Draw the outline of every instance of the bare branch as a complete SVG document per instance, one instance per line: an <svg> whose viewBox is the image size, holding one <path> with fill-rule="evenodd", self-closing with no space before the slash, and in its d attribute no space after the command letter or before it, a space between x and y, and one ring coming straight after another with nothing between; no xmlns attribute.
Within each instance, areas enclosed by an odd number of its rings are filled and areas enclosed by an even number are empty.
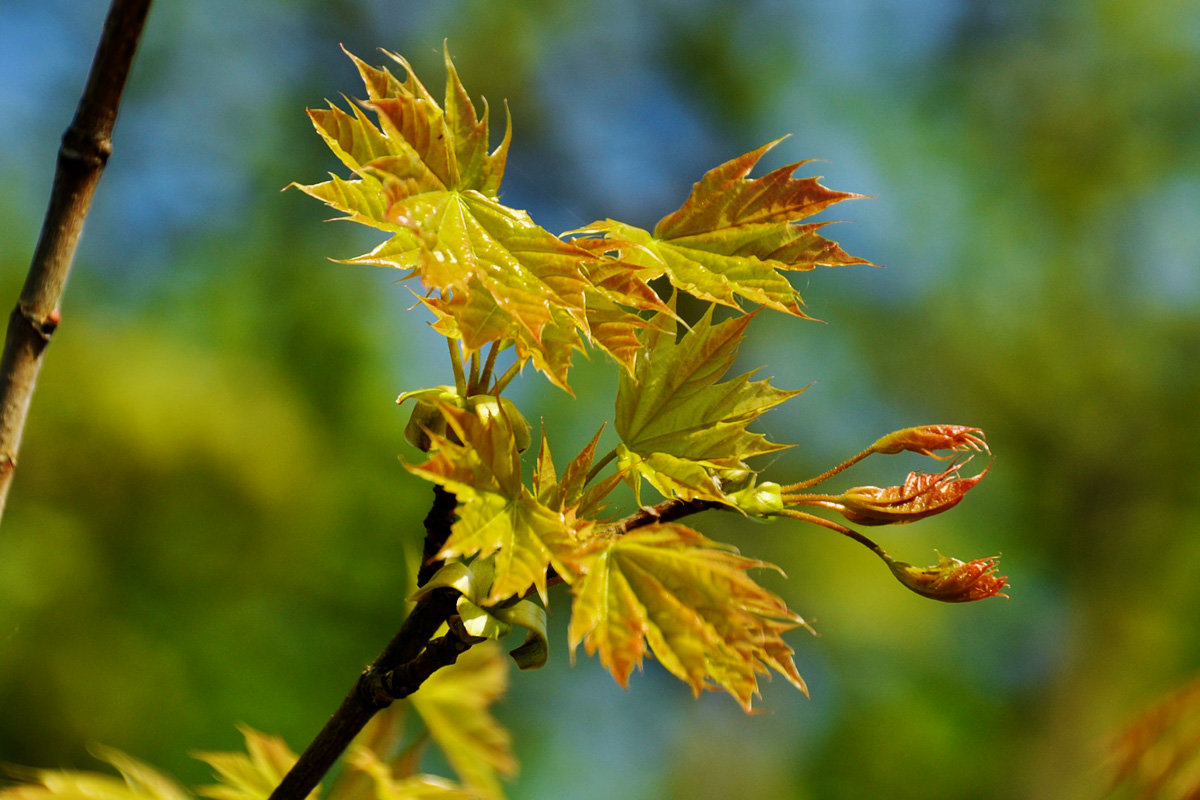
<svg viewBox="0 0 1200 800"><path fill-rule="evenodd" d="M152 0L113 0L76 115L62 138L50 200L39 239L20 298L9 321L0 369L0 517L3 511L15 468L24 425L44 350L60 320L59 302L70 270L83 224L97 185L112 150L111 137L122 93Z"/></svg>

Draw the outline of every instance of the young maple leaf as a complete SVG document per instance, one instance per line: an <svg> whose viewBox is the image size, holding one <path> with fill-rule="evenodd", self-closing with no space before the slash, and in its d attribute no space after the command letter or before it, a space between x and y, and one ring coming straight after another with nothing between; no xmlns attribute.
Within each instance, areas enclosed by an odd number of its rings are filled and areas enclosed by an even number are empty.
<svg viewBox="0 0 1200 800"><path fill-rule="evenodd" d="M591 246L616 250L624 260L666 275L675 287L708 301L739 308L739 298L804 318L800 296L779 270L810 270L819 265L833 266L871 263L851 255L816 231L828 223L798 223L841 200L862 196L830 190L815 178L795 179L790 175L806 161L787 165L754 180L745 178L762 156L781 140L777 140L710 170L694 187L683 207L659 221L653 232L611 219L594 223L576 232L584 236L603 235L607 243Z"/></svg>
<svg viewBox="0 0 1200 800"><path fill-rule="evenodd" d="M597 445L603 430L602 426L589 442L565 468L561 477L557 475L544 430L534 475L534 488L538 501L550 508L557 509L573 518L593 520L602 512L604 498L620 483L620 475L611 475L588 487L588 476L592 467ZM594 523L580 521L576 530L581 540L585 539Z"/></svg>
<svg viewBox="0 0 1200 800"><path fill-rule="evenodd" d="M575 556L575 566L584 576L572 586L575 594L568 636L572 651L582 642L588 655L599 653L600 661L624 688L634 667L639 667L648 651L653 653L666 669L691 686L697 695L703 690L724 689L748 711L758 690L758 675L773 668L803 693L807 689L792 660L792 651L780 634L806 624L777 596L758 585L747 574L747 570L772 565L744 557L682 525L669 523L644 526L615 539L597 540Z"/></svg>
<svg viewBox="0 0 1200 800"><path fill-rule="evenodd" d="M536 225L525 212L507 207L496 199L511 136L511 122L499 147L488 153L488 113L478 116L446 52L447 82L444 113L401 56L389 53L408 73L403 83L386 70L373 69L352 56L367 87L369 99L347 113L335 107L308 112L319 134L355 176L351 181L335 176L323 183L296 187L345 214L344 218L388 232L391 237L372 250L347 262L413 270L427 290L417 297L436 316L435 328L448 337L461 339L471 353L492 342L512 340L521 361L529 360L564 390L572 354L589 342L630 369L637 332L647 324L633 310L660 307L635 268L615 280L605 263L611 260L564 241ZM367 116L363 108L376 114L378 128Z"/></svg>
<svg viewBox="0 0 1200 800"><path fill-rule="evenodd" d="M94 751L98 757L116 768L121 777L97 772L17 768L12 770L23 782L0 788L0 800L193 800L192 796L169 777L155 769L117 750L97 747Z"/></svg>
<svg viewBox="0 0 1200 800"><path fill-rule="evenodd" d="M205 762L215 770L221 783L199 788L199 793L214 800L258 800L269 795L296 762L297 756L281 738L264 734L245 726L239 726L245 740L246 752L204 752L196 754L197 758Z"/></svg>
<svg viewBox="0 0 1200 800"><path fill-rule="evenodd" d="M466 786L481 800L501 800L504 796L497 775L514 775L518 766L511 750L511 737L488 710L503 694L507 685L507 667L502 653L496 642L485 642L464 653L456 663L431 675L409 699L452 767Z"/></svg>
<svg viewBox="0 0 1200 800"><path fill-rule="evenodd" d="M578 538L569 518L540 502L521 482L521 467L512 424L500 405L498 412L481 417L473 412L443 404L440 408L454 438L429 432L433 450L427 463L405 467L414 474L438 484L454 494L458 501L457 516L445 545L436 557L440 560L473 556L486 557L496 554L496 578L484 603L490 605L521 594L532 586L545 597L547 567L563 568L562 557L577 548Z"/></svg>
<svg viewBox="0 0 1200 800"><path fill-rule="evenodd" d="M647 477L664 495L721 500L720 487L713 484L707 469L745 467L744 459L779 450L786 446L768 442L763 434L748 432L745 427L762 413L801 392L776 389L766 380L750 381L751 372L726 381L718 381L734 362L738 347L752 314L712 325L712 306L691 330L677 341L659 327L647 329L642 336L643 346L631 375L621 374L617 396L615 427L624 444L623 460L626 471Z"/></svg>

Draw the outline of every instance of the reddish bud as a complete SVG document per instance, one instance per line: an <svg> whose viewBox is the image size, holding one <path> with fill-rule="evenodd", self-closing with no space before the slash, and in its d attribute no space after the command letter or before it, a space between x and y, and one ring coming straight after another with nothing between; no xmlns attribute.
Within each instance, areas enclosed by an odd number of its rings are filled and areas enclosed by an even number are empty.
<svg viewBox="0 0 1200 800"><path fill-rule="evenodd" d="M1007 577L995 575L995 563L999 556L976 559L966 562L939 554L939 563L928 567L916 567L907 563L888 560L888 564L896 578L913 592L928 598L946 602L968 602L994 596L1009 597L1001 591L1007 586Z"/></svg>
<svg viewBox="0 0 1200 800"><path fill-rule="evenodd" d="M958 425L928 425L906 428L892 433L880 439L869 449L873 452L883 454L896 454L904 451L908 451L938 458L945 458L949 456L937 456L934 451L941 450L974 450L982 452L990 452L981 429Z"/></svg>
<svg viewBox="0 0 1200 800"><path fill-rule="evenodd" d="M941 473L910 472L902 485L883 488L871 486L856 487L848 490L830 505L852 522L865 525L903 524L941 513L958 504L969 490L981 481L989 469L968 478L957 478L961 464L954 464Z"/></svg>

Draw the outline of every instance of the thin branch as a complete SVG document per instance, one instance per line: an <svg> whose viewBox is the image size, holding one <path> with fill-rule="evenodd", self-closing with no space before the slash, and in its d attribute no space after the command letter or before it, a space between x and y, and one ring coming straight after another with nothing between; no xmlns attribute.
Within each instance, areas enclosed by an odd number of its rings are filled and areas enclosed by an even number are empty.
<svg viewBox="0 0 1200 800"><path fill-rule="evenodd" d="M442 563L436 557L443 547L449 535L457 503L456 496L439 485L434 485L434 502L424 522L426 533L424 540L422 562L418 572L417 582L418 586L425 585L435 573Z"/></svg>
<svg viewBox="0 0 1200 800"><path fill-rule="evenodd" d="M794 519L814 524L836 532L848 537L868 548L886 562L891 563L892 559L878 544L860 532L819 516L813 514L792 509L785 509L778 514Z"/></svg>
<svg viewBox="0 0 1200 800"><path fill-rule="evenodd" d="M14 472L26 417L44 352L61 318L59 305L95 189L112 150L111 137L122 93L152 0L113 0L75 117L62 137L51 195L37 246L17 305L10 316L0 367L0 512L2 516Z"/></svg>
<svg viewBox="0 0 1200 800"><path fill-rule="evenodd" d="M457 637L464 646L456 651L457 644L440 640L430 641L439 628L455 613L458 594L450 589L437 589L422 598L413 608L397 633L375 660L361 675L342 703L270 796L270 800L303 800L312 791L374 714L396 699L412 693L434 670L452 663L472 643L464 637ZM457 501L453 494L435 485L433 505L425 519L425 558L418 574L418 584L422 586L437 569L433 558L449 536Z"/></svg>
<svg viewBox="0 0 1200 800"><path fill-rule="evenodd" d="M735 510L730 506L716 501L706 500L688 500L672 499L660 503L652 507L644 507L607 528L604 533L611 535L622 535L634 529L652 524L669 522L707 510L714 509Z"/></svg>
<svg viewBox="0 0 1200 800"><path fill-rule="evenodd" d="M393 695L381 690L383 676L417 659L438 629L454 612L458 595L451 589L439 589L430 593L417 604L387 647L363 673L337 710L272 793L269 800L303 800L317 785L365 725L377 712L391 703Z"/></svg>

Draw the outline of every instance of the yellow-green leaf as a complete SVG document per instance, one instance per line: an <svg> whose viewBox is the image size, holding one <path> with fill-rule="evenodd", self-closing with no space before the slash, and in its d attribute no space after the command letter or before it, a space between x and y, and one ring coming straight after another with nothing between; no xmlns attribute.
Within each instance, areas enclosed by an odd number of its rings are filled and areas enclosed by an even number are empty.
<svg viewBox="0 0 1200 800"><path fill-rule="evenodd" d="M192 796L169 777L151 767L116 750L108 748L95 748L96 755L117 769L121 777L89 771L43 770L14 769L13 774L24 782L0 789L0 800L192 800Z"/></svg>
<svg viewBox="0 0 1200 800"><path fill-rule="evenodd" d="M495 578L482 604L493 605L509 597L521 595L532 586L545 597L547 567L562 565L561 557L578 546L575 531L562 512L543 505L521 482L519 455L511 421L501 405L496 405L497 413L482 418L474 413L443 404L441 410L457 441L430 432L433 451L425 464L407 467L410 472L438 484L455 494L458 500L457 519L438 559L495 556Z"/></svg>
<svg viewBox="0 0 1200 800"><path fill-rule="evenodd" d="M435 672L409 699L427 726L430 734L464 784L484 800L495 800L504 796L497 777L515 775L518 766L511 752L511 737L489 712L490 707L505 691L507 684L507 668L499 647L493 642L484 642L463 653L454 665Z"/></svg>
<svg viewBox="0 0 1200 800"><path fill-rule="evenodd" d="M624 445L620 445L617 450L618 475L624 477L634 491L636 501L641 504L640 486L643 479L665 497L686 500L709 500L720 502L730 502L715 474L720 465L714 463L681 458L665 453L650 453L644 457L631 451Z"/></svg>
<svg viewBox="0 0 1200 800"><path fill-rule="evenodd" d="M631 369L638 331L647 325L635 310L661 307L638 268L613 269L610 258L562 240L535 224L526 213L503 205L496 199L512 131L508 125L502 144L488 153L488 113L478 116L448 56L444 112L400 56L388 54L406 70L405 81L354 58L368 91L368 100L346 112L336 107L308 112L318 132L354 176L351 180L332 175L328 182L296 187L343 213L347 219L385 231L391 238L348 263L371 264L415 271L425 288L417 296L436 317L435 327L446 336L462 340L470 353L492 342L512 342L521 361L529 361L565 390L572 353L590 343ZM374 124L363 109L376 115Z"/></svg>
<svg viewBox="0 0 1200 800"><path fill-rule="evenodd" d="M608 541L598 541L580 553L576 566L583 576L576 584L568 638L572 650L582 643L589 655L596 653L621 686L626 686L630 674L650 651L666 669L691 686L694 692L716 689L728 691L747 711L758 692L758 676L774 669L801 691L807 691L781 633L806 624L777 596L750 579L746 570L772 565L744 557L682 525L667 523L643 527Z"/></svg>
<svg viewBox="0 0 1200 800"><path fill-rule="evenodd" d="M719 498L720 486L702 480L697 468L744 467L744 459L782 449L783 445L771 443L762 434L747 432L746 426L765 411L800 392L775 389L767 380L751 381L751 372L723 382L719 380L734 362L740 341L752 316L743 316L712 325L712 306L691 331L677 341L656 327L643 333L644 349L640 352L632 375L621 375L616 402L616 428L629 452L642 457L629 463L661 491L666 484L681 484L687 488L681 493L673 489L667 496ZM662 478L654 478L657 469Z"/></svg>
<svg viewBox="0 0 1200 800"><path fill-rule="evenodd" d="M197 752L196 757L211 766L217 774L219 783L197 789L200 794L214 800L266 800L298 758L281 738L266 735L245 726L240 726L246 745L247 752ZM309 797L315 797L318 790L314 789Z"/></svg>
<svg viewBox="0 0 1200 800"><path fill-rule="evenodd" d="M376 753L363 748L355 748L347 755L346 762L352 768L370 777L374 787L373 796L376 800L478 800L479 795L444 779L428 775L416 775L399 778L394 776L388 764L382 761ZM328 800L343 800L336 796L331 796Z"/></svg>
<svg viewBox="0 0 1200 800"><path fill-rule="evenodd" d="M593 223L578 233L609 238L623 258L660 274L666 274L675 287L709 301L740 308L739 298L801 317L800 296L779 270L809 270L819 265L869 264L864 260L850 255L816 232L826 223L797 224L833 204L859 195L829 190L815 178L793 179L791 174L805 162L787 165L754 180L745 178L762 157L779 139L712 169L696 185L683 207L659 221L653 232L610 219Z"/></svg>

